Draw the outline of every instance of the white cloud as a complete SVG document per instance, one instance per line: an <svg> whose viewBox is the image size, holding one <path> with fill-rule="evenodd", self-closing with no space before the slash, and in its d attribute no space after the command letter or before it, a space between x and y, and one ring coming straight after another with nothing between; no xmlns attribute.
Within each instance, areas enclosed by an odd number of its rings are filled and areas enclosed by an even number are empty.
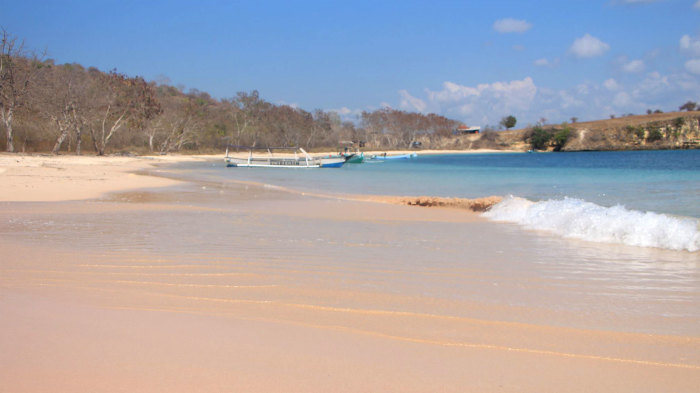
<svg viewBox="0 0 700 393"><path fill-rule="evenodd" d="M613 102L614 105L619 108L624 108L629 107L632 103L632 97L626 92L620 92L615 95Z"/></svg>
<svg viewBox="0 0 700 393"><path fill-rule="evenodd" d="M645 67L644 61L640 60L632 60L622 66L622 70L629 73L638 73L643 71Z"/></svg>
<svg viewBox="0 0 700 393"><path fill-rule="evenodd" d="M330 110L339 114L340 115L347 115L353 112L352 111L352 110L346 107L341 107L341 108L333 110Z"/></svg>
<svg viewBox="0 0 700 393"><path fill-rule="evenodd" d="M494 30L500 33L523 33L528 31L533 25L524 20L518 20L510 18L504 18L506 19L501 19L494 22L493 27Z"/></svg>
<svg viewBox="0 0 700 393"><path fill-rule="evenodd" d="M400 103L401 108L414 110L420 112L424 112L427 107L426 103L422 100L411 95L405 90L400 90L399 94L401 98Z"/></svg>
<svg viewBox="0 0 700 393"><path fill-rule="evenodd" d="M603 86L608 90L613 91L617 90L621 87L620 86L615 79L611 78L603 82Z"/></svg>
<svg viewBox="0 0 700 393"><path fill-rule="evenodd" d="M541 58L534 61L533 62L534 65L540 67L548 67L553 68L558 67L560 63L560 59L559 58L555 58L551 60L550 60L546 58Z"/></svg>
<svg viewBox="0 0 700 393"><path fill-rule="evenodd" d="M342 121L356 121L361 114L362 110L360 109L351 109L347 107L342 107L335 109L329 109L328 112L333 112L337 114L338 118Z"/></svg>
<svg viewBox="0 0 700 393"><path fill-rule="evenodd" d="M528 113L537 94L537 87L531 77L520 80L479 84L475 86L468 86L448 81L444 82L441 90L433 91L429 89L425 89L425 99L414 97L404 90L399 91L401 109L408 110L419 110L423 112L432 112L463 120L470 124L497 124L502 116L521 113Z"/></svg>
<svg viewBox="0 0 700 393"><path fill-rule="evenodd" d="M683 52L688 53L693 56L700 56L700 39L692 37L688 35L683 35L680 40L680 47Z"/></svg>
<svg viewBox="0 0 700 393"><path fill-rule="evenodd" d="M513 45L512 48L515 51L524 51L526 49L524 45Z"/></svg>
<svg viewBox="0 0 700 393"><path fill-rule="evenodd" d="M655 71L647 74L644 79L631 89L634 96L641 100L647 97L661 96L674 89L674 87L668 76L664 76Z"/></svg>
<svg viewBox="0 0 700 393"><path fill-rule="evenodd" d="M584 101L578 99L572 94L566 91L559 91L560 102L559 104L561 109L568 109L574 107L579 107L584 105ZM587 94L586 92L582 94Z"/></svg>
<svg viewBox="0 0 700 393"><path fill-rule="evenodd" d="M583 83L581 84L580 84L575 87L575 91L580 95L588 95L591 91L591 85L588 83Z"/></svg>
<svg viewBox="0 0 700 393"><path fill-rule="evenodd" d="M693 7L696 9L700 9L700 0L696 1L696 2Z"/></svg>
<svg viewBox="0 0 700 393"><path fill-rule="evenodd" d="M603 54L610 49L609 45L594 37L587 33L582 37L575 40L569 50L573 55L579 58L589 58L599 56Z"/></svg>
<svg viewBox="0 0 700 393"><path fill-rule="evenodd" d="M290 103L283 100L281 100L276 102L278 105L291 107L292 108L296 110L300 108L298 104L299 103Z"/></svg>
<svg viewBox="0 0 700 393"><path fill-rule="evenodd" d="M541 118L547 118L549 123L558 123L574 117L584 120L606 119L610 114L644 113L649 109L673 110L679 105L678 97L695 97L700 89L700 58L687 61L684 72L665 74L655 71L640 74L641 78L627 78L624 85L612 77L600 82L587 82L572 84L570 88L556 89L536 85L533 79L528 77L518 80L470 85L464 85L454 82L446 82L437 90L426 89L414 97L404 91L400 93L402 110L416 110L415 106L424 107L423 113L436 113L472 125L496 125L503 116L514 114L518 121L518 127L536 123Z"/></svg>
<svg viewBox="0 0 700 393"><path fill-rule="evenodd" d="M688 60L685 64L685 69L689 72L695 74L700 75L700 59L691 59L693 60Z"/></svg>

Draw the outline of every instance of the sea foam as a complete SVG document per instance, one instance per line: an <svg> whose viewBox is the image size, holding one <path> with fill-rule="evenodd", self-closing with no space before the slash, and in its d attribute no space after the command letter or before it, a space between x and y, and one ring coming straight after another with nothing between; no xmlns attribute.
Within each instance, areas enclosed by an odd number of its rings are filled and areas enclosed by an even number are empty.
<svg viewBox="0 0 700 393"><path fill-rule="evenodd" d="M565 237L597 242L616 243L636 246L661 248L675 250L684 250L692 252L700 250L700 234L698 219L677 217L651 212L644 212L628 209L622 206L605 207L579 199L571 198L535 202L512 196L495 205L482 215L496 221L513 222L530 229L549 231Z"/></svg>

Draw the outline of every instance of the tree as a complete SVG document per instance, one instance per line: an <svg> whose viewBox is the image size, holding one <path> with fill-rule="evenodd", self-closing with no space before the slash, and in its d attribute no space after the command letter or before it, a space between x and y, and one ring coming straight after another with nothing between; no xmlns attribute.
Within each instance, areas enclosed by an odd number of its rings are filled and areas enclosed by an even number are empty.
<svg viewBox="0 0 700 393"><path fill-rule="evenodd" d="M36 54L29 54L24 48L23 42L17 42L17 38L9 34L6 30L2 28L0 47L0 117L6 129L7 143L6 152L14 152L14 145L13 140L14 136L13 121L15 112L26 104L27 96L33 82L43 65Z"/></svg>
<svg viewBox="0 0 700 393"><path fill-rule="evenodd" d="M571 117L571 119L570 119L572 123L576 123L578 120L578 118L576 117Z"/></svg>
<svg viewBox="0 0 700 393"><path fill-rule="evenodd" d="M164 154L174 150L180 150L186 144L194 142L196 137L196 130L201 128L201 120L204 116L204 105L191 96L187 96L184 100L180 97L176 97L176 100L165 101L165 109L156 124L164 129L164 135L159 147L159 153Z"/></svg>
<svg viewBox="0 0 700 393"><path fill-rule="evenodd" d="M510 115L509 116L503 117L500 122L499 124L507 129L509 129L515 126L517 121L517 120L514 116Z"/></svg>
<svg viewBox="0 0 700 393"><path fill-rule="evenodd" d="M272 105L260 98L257 89L250 93L242 92L238 92L236 97L226 101L230 106L229 115L233 121L236 134L234 138L234 143L239 146L245 140L248 145L257 146L259 135L263 126L263 120L267 111L269 111Z"/></svg>
<svg viewBox="0 0 700 393"><path fill-rule="evenodd" d="M83 129L85 125L84 118L84 112L91 101L87 94L90 83L90 79L84 68L78 64L65 64L61 66L50 65L46 67L46 72L42 73L40 77L36 79L36 86L31 93L31 101L37 112L47 119L56 127L57 133L56 139L52 153L57 154L60 150L65 140L70 136L71 132L74 133L76 142L75 149L76 154L81 154L81 148Z"/></svg>
<svg viewBox="0 0 700 393"><path fill-rule="evenodd" d="M688 111L688 112L696 110L697 104L698 103L691 101L689 101L679 107L679 110L683 111L684 110Z"/></svg>
<svg viewBox="0 0 700 393"><path fill-rule="evenodd" d="M104 155L106 147L114 135L127 123L138 126L142 122L150 119L159 114L161 110L152 85L146 82L140 77L130 78L113 70L107 74L98 74L95 99L86 122L89 127L94 147L98 155Z"/></svg>

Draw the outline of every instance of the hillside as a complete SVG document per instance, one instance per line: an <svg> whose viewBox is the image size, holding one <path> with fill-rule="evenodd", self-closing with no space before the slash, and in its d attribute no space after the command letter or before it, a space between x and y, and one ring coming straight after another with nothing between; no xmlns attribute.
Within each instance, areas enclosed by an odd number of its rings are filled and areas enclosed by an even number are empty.
<svg viewBox="0 0 700 393"><path fill-rule="evenodd" d="M317 109L312 111L265 101L257 91L235 93L229 98L215 99L205 92L194 90L186 92L172 86L147 81L140 77L83 67L79 64L56 64L52 61L20 56L8 56L9 61L0 71L0 108L3 112L0 127L0 149L10 152L45 152L82 154L86 150L100 155L118 153L223 152L228 145L245 146L302 146L310 151L330 151L350 145L370 150L401 150L413 148L439 150L461 150L492 149L526 151L530 149L563 151L700 148L700 112L675 112L623 117L605 120L555 125L543 125L510 131L487 131L480 134L453 135L460 122L440 115L410 112L387 108L365 111L349 122L336 112Z"/></svg>
<svg viewBox="0 0 700 393"><path fill-rule="evenodd" d="M537 149L546 151L627 150L662 149L700 148L700 111L692 112L675 112L630 116L604 120L539 126L539 130L535 127L504 131L487 131L478 135L455 136L448 140L442 141L440 148L457 147L468 149L483 148L526 151L532 148L538 130L544 141Z"/></svg>

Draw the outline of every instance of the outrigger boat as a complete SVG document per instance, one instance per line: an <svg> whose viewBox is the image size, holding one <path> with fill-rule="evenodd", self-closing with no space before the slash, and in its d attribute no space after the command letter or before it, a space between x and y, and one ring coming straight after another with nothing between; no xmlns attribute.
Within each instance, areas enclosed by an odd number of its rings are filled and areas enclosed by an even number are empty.
<svg viewBox="0 0 700 393"><path fill-rule="evenodd" d="M289 147L282 147L266 148L268 155L267 157L253 156L253 150L259 148L246 146L233 146L229 145L226 149L226 155L224 159L227 167L265 167L288 168L339 168L348 160L344 157L311 157L303 148ZM229 155L229 147L249 149L249 157L233 157ZM283 150L294 150L294 157L273 157L272 150ZM299 157L298 151L303 154Z"/></svg>
<svg viewBox="0 0 700 393"><path fill-rule="evenodd" d="M360 152L356 153L343 153L342 155L347 158L347 163L358 164L363 163L365 158L364 156L364 152Z"/></svg>
<svg viewBox="0 0 700 393"><path fill-rule="evenodd" d="M355 142L351 141L343 141L339 142L343 145L343 150L338 155L346 158L346 163L351 164L358 164L363 163L365 158L364 153L359 150L359 148L364 146L365 141L358 141L358 145L359 146L355 147ZM354 148L355 152L351 152Z"/></svg>
<svg viewBox="0 0 700 393"><path fill-rule="evenodd" d="M391 160L404 159L408 159L417 157L417 153L413 153L397 155L388 155L386 153L382 154L373 155L369 158L372 160Z"/></svg>

